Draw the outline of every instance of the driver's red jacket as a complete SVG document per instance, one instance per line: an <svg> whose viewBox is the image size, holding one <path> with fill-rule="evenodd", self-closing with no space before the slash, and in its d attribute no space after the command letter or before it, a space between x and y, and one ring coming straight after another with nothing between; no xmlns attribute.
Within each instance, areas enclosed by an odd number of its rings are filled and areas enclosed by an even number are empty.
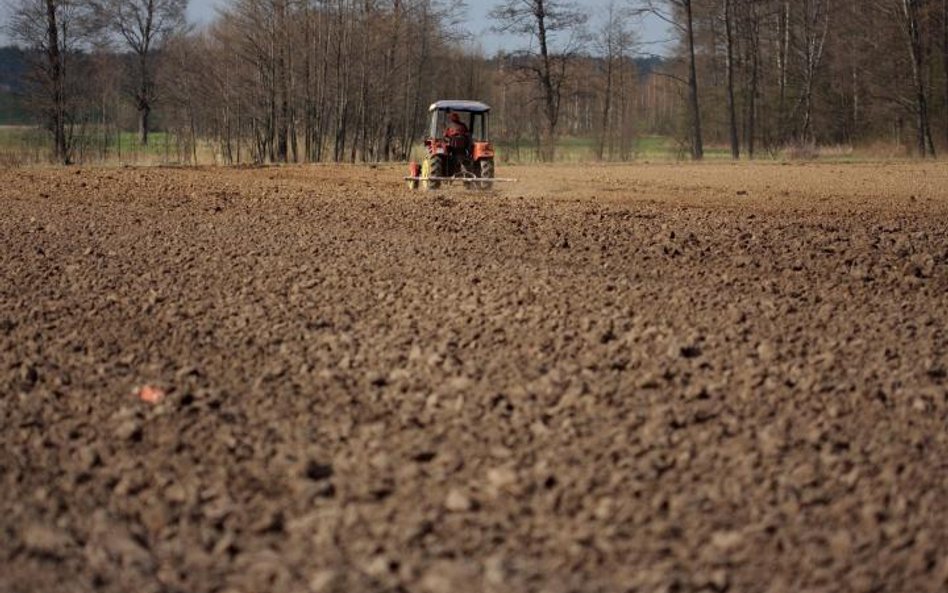
<svg viewBox="0 0 948 593"><path fill-rule="evenodd" d="M469 130L465 124L461 123L453 123L448 126L445 132L445 137L450 138L460 136L465 136L469 135Z"/></svg>

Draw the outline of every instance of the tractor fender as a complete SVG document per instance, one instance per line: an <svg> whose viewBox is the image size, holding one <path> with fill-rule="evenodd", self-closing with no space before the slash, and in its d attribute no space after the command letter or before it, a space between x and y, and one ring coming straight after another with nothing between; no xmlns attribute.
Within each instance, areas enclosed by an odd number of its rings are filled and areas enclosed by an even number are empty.
<svg viewBox="0 0 948 593"><path fill-rule="evenodd" d="M473 159L476 161L487 159L494 158L494 150L490 143L484 142L478 142L474 144L473 151Z"/></svg>

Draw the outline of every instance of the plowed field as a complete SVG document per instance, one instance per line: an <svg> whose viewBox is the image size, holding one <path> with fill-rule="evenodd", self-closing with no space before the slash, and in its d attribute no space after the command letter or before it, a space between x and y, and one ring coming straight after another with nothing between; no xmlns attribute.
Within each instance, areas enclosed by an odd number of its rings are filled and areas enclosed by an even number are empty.
<svg viewBox="0 0 948 593"><path fill-rule="evenodd" d="M679 165L507 167L498 172L522 181L492 193L410 192L398 181L401 168L292 167L251 169L36 169L0 170L0 592L274 593L390 591L431 592L942 592L948 589L948 164L935 164ZM139 397L143 385L166 397L150 404Z"/></svg>

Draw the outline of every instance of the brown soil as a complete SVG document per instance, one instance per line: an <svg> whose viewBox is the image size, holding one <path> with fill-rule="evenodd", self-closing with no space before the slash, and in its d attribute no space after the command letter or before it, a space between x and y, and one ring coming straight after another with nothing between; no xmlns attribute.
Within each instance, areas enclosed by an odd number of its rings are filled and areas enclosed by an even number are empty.
<svg viewBox="0 0 948 593"><path fill-rule="evenodd" d="M867 165L669 165L502 168L523 183L493 193L409 193L393 168L0 170L0 592L308 592L827 591L945 592L948 580L948 164ZM145 384L168 391L159 404L144 403L132 393Z"/></svg>

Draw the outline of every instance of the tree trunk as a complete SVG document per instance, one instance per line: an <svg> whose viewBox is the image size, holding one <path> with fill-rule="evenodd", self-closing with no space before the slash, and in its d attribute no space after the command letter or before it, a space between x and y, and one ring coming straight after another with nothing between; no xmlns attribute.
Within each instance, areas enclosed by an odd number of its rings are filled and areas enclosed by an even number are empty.
<svg viewBox="0 0 948 593"><path fill-rule="evenodd" d="M395 53L400 44L401 0L392 0L392 19L391 35L385 55L385 71L384 76L385 84L383 88L393 90L397 88L396 79ZM391 157L394 127L392 108L392 101L384 100L382 106L383 111L380 128L381 138L381 145L374 160L387 160Z"/></svg>
<svg viewBox="0 0 948 593"><path fill-rule="evenodd" d="M737 161L740 157L740 151L734 89L734 45L732 16L733 12L732 5L732 0L724 0L724 10L726 41L726 70L727 104L729 123L729 130L732 158Z"/></svg>
<svg viewBox="0 0 948 593"><path fill-rule="evenodd" d="M46 55L49 68L49 81L53 103L50 118L50 125L54 140L54 157L56 161L65 164L69 164L68 146L65 127L65 74L63 66L63 58L60 46L58 17L56 0L46 0Z"/></svg>
<svg viewBox="0 0 948 593"><path fill-rule="evenodd" d="M315 104L313 94L314 75L313 62L315 55L315 36L313 30L313 21L311 7L307 6L304 10L304 74L304 118L303 123L304 145L304 161L313 162L314 146L313 137Z"/></svg>
<svg viewBox="0 0 948 593"><path fill-rule="evenodd" d="M931 136L928 103L923 76L923 59L919 23L918 0L902 0L903 17L907 35L907 40L912 66L912 73L915 97L916 133L916 147L920 156L936 156Z"/></svg>
<svg viewBox="0 0 948 593"><path fill-rule="evenodd" d="M790 22L791 10L790 0L784 0L784 5L780 17L780 33L778 57L779 65L779 93L778 134L780 143L786 143L788 131L787 103L788 73L788 66L790 50L791 32Z"/></svg>
<svg viewBox="0 0 948 593"><path fill-rule="evenodd" d="M268 70L267 74L268 96L268 108L266 134L267 159L272 163L277 161L277 154L275 150L277 135L277 128L276 124L277 116L276 70L276 60L273 52L274 48L273 40L271 38L270 49L270 54L268 57Z"/></svg>
<svg viewBox="0 0 948 593"><path fill-rule="evenodd" d="M558 120L559 90L553 83L552 63L548 45L546 22L547 14L542 0L538 0L536 13L538 38L540 47L540 54L542 63L541 80L544 96L544 111L547 123L545 137L541 151L542 160L552 161L555 156L556 128Z"/></svg>
<svg viewBox="0 0 948 593"><path fill-rule="evenodd" d="M340 39L337 45L336 68L336 95L337 99L334 152L334 162L340 162L344 161L346 145L348 138L348 126L350 103L349 93L352 57L351 52L351 24L346 15L340 10L339 19Z"/></svg>
<svg viewBox="0 0 948 593"><path fill-rule="evenodd" d="M944 138L947 147L948 145L948 0L942 0L942 43L944 78L944 95L943 99L944 123Z"/></svg>
<svg viewBox="0 0 948 593"><path fill-rule="evenodd" d="M861 121L861 105L859 87L858 50L856 36L852 36L850 43L851 79L852 109L851 113L852 119L852 130L850 134L850 143L855 144L859 136L859 129ZM857 22L858 14L859 9L856 0L852 0L850 7L850 16L853 20L853 22Z"/></svg>
<svg viewBox="0 0 948 593"><path fill-rule="evenodd" d="M147 58L148 49L145 47L140 52L138 56L139 66L139 86L138 95L136 98L139 123L139 138L141 146L147 146L149 138L149 123L151 107L151 90L149 82L149 72Z"/></svg>
<svg viewBox="0 0 948 593"><path fill-rule="evenodd" d="M796 109L803 105L803 119L800 139L805 143L814 142L813 123L814 85L817 73L823 58L826 40L829 28L829 10L825 0L804 0L802 9L803 15L803 34L804 52L803 93Z"/></svg>
<svg viewBox="0 0 948 593"><path fill-rule="evenodd" d="M756 6L751 4L746 6L748 47L750 70L746 99L746 112L745 141L748 158L753 159L755 155L755 147L757 120L757 98L759 90L760 35L759 26L759 18Z"/></svg>
<svg viewBox="0 0 948 593"><path fill-rule="evenodd" d="M149 139L150 111L148 104L143 102L139 104L138 114L139 126L139 132L140 144L147 147Z"/></svg>
<svg viewBox="0 0 948 593"><path fill-rule="evenodd" d="M610 47L610 53L607 57L606 83L604 95L604 101L602 113L600 138L597 147L597 154L598 160L602 160L603 158L607 136L611 137L609 123L612 105L614 61L614 57L611 53Z"/></svg>
<svg viewBox="0 0 948 593"><path fill-rule="evenodd" d="M692 142L692 156L694 160L703 160L703 145L696 65L695 44L693 23L692 0L684 0L687 38L688 42L689 64L689 102L691 114Z"/></svg>
<svg viewBox="0 0 948 593"><path fill-rule="evenodd" d="M281 1L276 7L276 26L273 33L276 46L273 51L276 57L275 74L278 80L275 84L278 88L279 104L276 116L276 160L286 163L289 159L289 111L288 50L286 19L286 3Z"/></svg>
<svg viewBox="0 0 948 593"><path fill-rule="evenodd" d="M407 125L406 125L404 142L407 154L410 156L415 124L422 106L422 92L429 79L429 59L431 52L429 37L425 35L421 36L417 68L412 68L410 58L408 64L412 70L418 73L418 80L413 86L414 90L410 106L407 111L406 116ZM426 1L421 7L422 12L420 23L422 30L429 30L431 17L428 4Z"/></svg>
<svg viewBox="0 0 948 593"><path fill-rule="evenodd" d="M327 145L327 133L331 116L332 102L326 97L329 90L329 83L331 47L333 40L332 32L324 25L317 23L322 26L317 30L322 37L323 42L321 64L318 82L316 101L317 111L314 133L315 151L314 160L320 163L323 159L323 152Z"/></svg>

